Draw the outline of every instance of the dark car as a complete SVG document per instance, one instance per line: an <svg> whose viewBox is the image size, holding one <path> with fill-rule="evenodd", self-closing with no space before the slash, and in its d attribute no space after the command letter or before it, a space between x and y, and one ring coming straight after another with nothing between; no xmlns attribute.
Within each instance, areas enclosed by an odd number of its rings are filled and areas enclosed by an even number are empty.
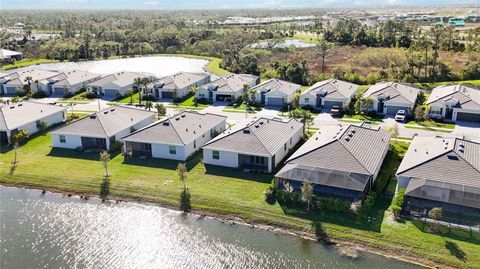
<svg viewBox="0 0 480 269"><path fill-rule="evenodd" d="M340 106L333 106L330 111L331 116L341 116L343 113L343 108Z"/></svg>

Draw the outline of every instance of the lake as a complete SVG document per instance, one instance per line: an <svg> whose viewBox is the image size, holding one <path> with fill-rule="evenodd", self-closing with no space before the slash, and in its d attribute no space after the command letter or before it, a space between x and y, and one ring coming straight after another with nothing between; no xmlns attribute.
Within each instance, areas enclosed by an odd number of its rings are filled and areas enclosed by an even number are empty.
<svg viewBox="0 0 480 269"><path fill-rule="evenodd" d="M104 75L114 73L114 72L125 71L148 73L152 74L158 77L162 77L179 71L190 72L205 72L204 68L208 63L210 61L203 59L195 59L183 57L169 56L153 56L149 57L141 57L104 60L80 62L64 62L45 64L36 65L33 67L48 70L52 70L65 71L78 69ZM28 67L20 68L16 70L22 70L32 68L32 66Z"/></svg>
<svg viewBox="0 0 480 269"><path fill-rule="evenodd" d="M303 41L296 39L286 39L274 45L275 48L285 48L293 46L293 47L300 48L305 48L317 46L315 45L317 44L304 42ZM270 47L268 41L264 41L260 42L254 43L250 45L252 48L266 48Z"/></svg>
<svg viewBox="0 0 480 269"><path fill-rule="evenodd" d="M69 197L53 193L42 194L41 190L33 190L0 186L0 202L1 268L151 268L345 268L391 269L420 267L369 253L363 253L356 259L340 256L335 247L327 246L293 236L276 233L243 225L231 225L215 219L205 218L190 214L186 215L179 212L152 205L122 202L117 204L113 202L102 203L97 199L84 200L77 197Z"/></svg>

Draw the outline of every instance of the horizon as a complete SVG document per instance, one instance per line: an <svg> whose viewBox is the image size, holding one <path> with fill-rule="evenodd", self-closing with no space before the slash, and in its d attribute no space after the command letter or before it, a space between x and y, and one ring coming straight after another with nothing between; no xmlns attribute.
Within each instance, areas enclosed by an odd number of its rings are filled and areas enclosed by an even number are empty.
<svg viewBox="0 0 480 269"><path fill-rule="evenodd" d="M0 8L4 10L108 10L183 10L228 10L251 9L273 9L278 10L285 9L322 8L329 9L336 8L341 9L364 8L380 9L385 8L429 8L455 6L461 7L470 6L478 8L480 4L480 0L372 0L354 0L353 3L349 0L322 0L318 1L306 0L269 0L262 2L251 0L237 0L229 1L228 4L220 4L215 0L184 1L166 0L117 0L44 0L41 7L35 6L39 3L34 0L0 0Z"/></svg>

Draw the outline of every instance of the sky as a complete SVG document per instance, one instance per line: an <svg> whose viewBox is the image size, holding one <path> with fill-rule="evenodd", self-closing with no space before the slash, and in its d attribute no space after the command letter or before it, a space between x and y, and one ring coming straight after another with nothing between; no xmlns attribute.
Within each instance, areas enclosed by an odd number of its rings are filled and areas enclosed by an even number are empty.
<svg viewBox="0 0 480 269"><path fill-rule="evenodd" d="M349 7L378 7L401 6L417 6L436 5L475 4L480 5L480 0L259 0L175 0L0 0L0 10L3 9L228 9L251 8L291 8L314 7L320 8Z"/></svg>

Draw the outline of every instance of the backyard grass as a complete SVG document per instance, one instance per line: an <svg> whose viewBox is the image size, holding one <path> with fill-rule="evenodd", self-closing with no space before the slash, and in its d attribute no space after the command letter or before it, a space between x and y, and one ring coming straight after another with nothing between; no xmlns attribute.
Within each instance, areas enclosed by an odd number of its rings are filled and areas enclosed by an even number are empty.
<svg viewBox="0 0 480 269"><path fill-rule="evenodd" d="M362 94L368 90L368 88L372 85L360 85L357 89L357 93L360 94Z"/></svg>
<svg viewBox="0 0 480 269"><path fill-rule="evenodd" d="M388 209L391 199L380 197L376 202L373 209L369 212L372 222L350 214L326 212L305 213L304 211L276 203L272 205L264 201L264 190L274 177L269 174L248 173L229 168L216 167L202 164L201 155L198 154L187 163L188 170L186 183L191 194L191 206L196 212L205 211L227 216L235 216L254 222L267 224L314 233L328 239L353 242L395 255L407 255L414 259L421 258L454 267L474 268L480 264L480 234L452 231L441 236L423 232L417 223L409 221L399 223L392 221ZM13 174L10 174L10 165L14 152L9 148L3 147L0 156L0 183L32 186L39 188L51 188L70 192L95 194L99 192L104 171L97 153L81 153L73 150L51 149L51 135L45 134L32 139L18 149L18 164ZM178 207L182 187L175 169L178 163L174 161L157 159L127 160L119 154L112 157L109 166L111 184L110 189L112 195L139 199L158 203L168 206ZM379 178L381 182L396 170L400 158L407 146L400 142L393 145L394 151L386 158L398 157L386 161ZM67 173L73 169L75 173ZM459 258L458 253L463 253Z"/></svg>
<svg viewBox="0 0 480 269"><path fill-rule="evenodd" d="M297 39L303 42L310 43L318 44L319 42L317 37L315 36L311 36L296 34L295 33L291 39Z"/></svg>
<svg viewBox="0 0 480 269"><path fill-rule="evenodd" d="M409 121L405 124L418 125L425 127L446 128L444 129L453 129L455 128L455 124L453 123L442 122L431 120L426 120L418 122L418 124L414 119L413 121Z"/></svg>
<svg viewBox="0 0 480 269"><path fill-rule="evenodd" d="M423 89L432 89L438 86L447 85L452 85L459 84L469 86L480 86L480 80L465 80L463 81L452 81L446 82L426 83L417 83L418 86Z"/></svg>
<svg viewBox="0 0 480 269"><path fill-rule="evenodd" d="M57 60L39 59L24 58L23 60L17 61L13 64L9 64L1 66L0 65L0 69L6 70L23 67L40 64L49 63L53 63L58 62Z"/></svg>

